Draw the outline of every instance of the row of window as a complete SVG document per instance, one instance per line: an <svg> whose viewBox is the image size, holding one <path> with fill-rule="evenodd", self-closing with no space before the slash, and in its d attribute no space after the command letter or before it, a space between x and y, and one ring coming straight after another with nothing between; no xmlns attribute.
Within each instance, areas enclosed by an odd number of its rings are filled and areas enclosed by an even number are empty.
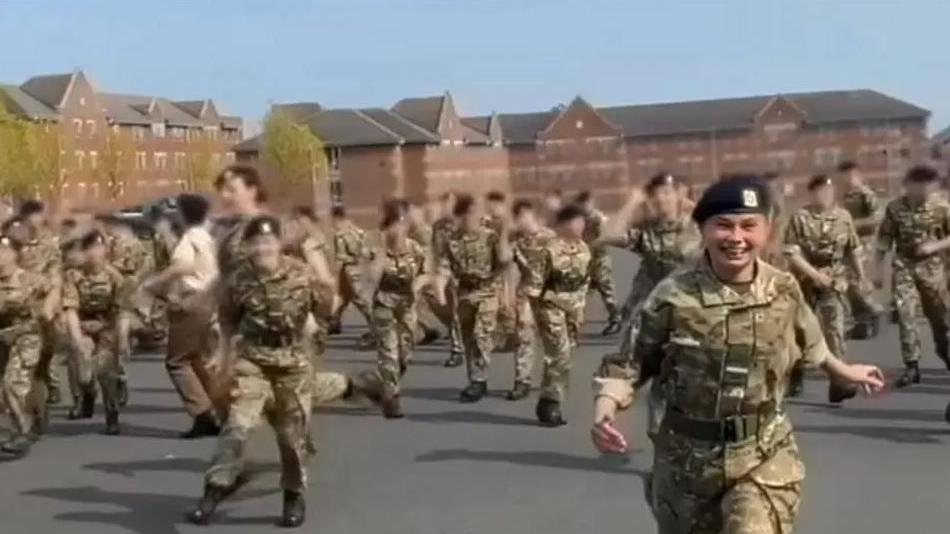
<svg viewBox="0 0 950 534"><path fill-rule="evenodd" d="M241 136L239 130L229 129L221 130L215 126L200 128L189 128L177 126L167 126L163 123L154 123L149 127L138 125L127 127L121 127L117 124L112 125L112 130L117 133L122 129L126 129L131 132L134 139L139 140L144 140L147 132L151 131L152 138L164 138L181 139L190 141L205 138L212 141L216 141L220 138L225 141L239 141ZM78 139L83 136L94 137L97 131L97 121L93 119L85 119L75 118L72 122L75 135Z"/></svg>
<svg viewBox="0 0 950 534"><path fill-rule="evenodd" d="M135 152L134 166L135 170L142 170L153 169L164 170L169 168L168 152L153 152L150 159L148 153L144 151ZM97 169L99 165L99 155L97 151L89 151L75 150L74 155L76 170ZM232 164L235 160L233 152L215 153L210 155L211 163L215 166L220 165L224 162ZM185 170L187 163L187 154L183 152L173 153L172 168L178 170ZM120 161L124 161L122 151L116 153L116 158Z"/></svg>

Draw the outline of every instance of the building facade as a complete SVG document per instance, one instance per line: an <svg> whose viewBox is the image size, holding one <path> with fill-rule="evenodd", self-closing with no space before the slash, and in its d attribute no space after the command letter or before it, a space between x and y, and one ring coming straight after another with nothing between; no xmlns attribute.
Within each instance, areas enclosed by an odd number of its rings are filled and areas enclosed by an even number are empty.
<svg viewBox="0 0 950 534"><path fill-rule="evenodd" d="M402 100L390 109L324 110L316 104L297 104L309 111L302 119L325 142L331 163L326 185L319 185L315 196L326 195L329 203L338 202L371 220L382 199L391 195L430 200L444 191L461 190L477 193L497 189L525 197L539 197L554 188L568 193L590 189L604 210L619 206L630 187L642 184L651 176L664 170L684 176L699 190L722 174L742 172L774 172L780 175L786 196L800 196L809 177L831 171L844 160L857 161L871 185L889 195L898 191L902 170L930 154L926 134L929 111L872 90L858 90L787 94L664 104L596 107L579 97L566 105L542 112L461 117L450 95ZM259 136L234 147L239 160L259 161L262 141Z"/></svg>
<svg viewBox="0 0 950 534"><path fill-rule="evenodd" d="M241 140L244 132L240 117L221 115L212 100L174 101L160 97L110 93L97 90L81 70L67 74L36 76L19 85L0 85L0 101L7 112L19 117L41 123L54 132L59 146L58 173L48 192L37 192L52 199L64 209L74 208L95 209L135 205L186 190L203 190L222 166L235 158L230 148Z"/></svg>

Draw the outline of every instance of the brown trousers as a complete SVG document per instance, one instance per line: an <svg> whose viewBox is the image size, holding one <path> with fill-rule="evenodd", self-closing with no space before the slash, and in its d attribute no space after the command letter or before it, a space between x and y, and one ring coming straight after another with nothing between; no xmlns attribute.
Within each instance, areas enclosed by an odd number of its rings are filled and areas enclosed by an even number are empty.
<svg viewBox="0 0 950 534"><path fill-rule="evenodd" d="M168 312L169 326L167 350L165 366L171 380L182 400L186 411L193 417L213 409L215 393L220 381L208 371L206 364L216 346L213 324L213 305L209 302L203 302L186 309L177 308Z"/></svg>

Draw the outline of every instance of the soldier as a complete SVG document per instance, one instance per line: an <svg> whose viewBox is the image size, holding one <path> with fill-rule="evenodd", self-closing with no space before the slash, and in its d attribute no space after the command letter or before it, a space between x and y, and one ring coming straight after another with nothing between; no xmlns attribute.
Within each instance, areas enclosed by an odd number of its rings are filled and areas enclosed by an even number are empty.
<svg viewBox="0 0 950 534"><path fill-rule="evenodd" d="M628 357L606 356L594 379L595 413L591 435L596 447L603 452L626 452L627 440L613 427L617 409L629 408L642 384L658 375L673 386L664 389L668 406L655 442L653 471L647 482L647 497L661 534L733 533L748 532L776 534L793 532L798 509L804 470L783 404L788 374L799 358L820 368L840 383L853 383L874 392L884 387L882 372L874 366L842 363L828 350L818 324L793 277L758 259L770 236L770 202L766 184L756 177L733 177L709 186L692 215L701 229L706 254L693 267L679 270L660 282L643 305L636 321L633 350ZM792 340L801 350L792 350Z"/></svg>
<svg viewBox="0 0 950 534"><path fill-rule="evenodd" d="M302 262L281 253L281 237L279 222L271 216L259 216L247 221L243 238L249 258L230 273L224 284L221 321L228 325L227 330L238 333L235 350L237 357L228 418L222 430L211 465L207 471L204 493L197 506L189 515L189 520L197 524L208 524L220 500L236 487L242 473L245 447L249 432L258 424L265 413L276 434L282 466L283 510L281 526L299 527L305 520L304 490L307 484L306 466L310 408L315 401L347 398L358 392L368 391L358 382L339 373L312 373L311 362L303 336L308 315L315 313L319 305L321 289L312 269Z"/></svg>
<svg viewBox="0 0 950 534"><path fill-rule="evenodd" d="M587 217L585 228L585 240L588 244L592 255L590 279L590 286L600 294L608 314L607 324L602 332L602 335L610 335L618 333L621 327L620 315L615 302L615 285L610 256L605 245L597 243L603 232L603 227L606 220L605 215L594 207L592 195L589 191L583 191L576 196L575 203L584 209Z"/></svg>
<svg viewBox="0 0 950 534"><path fill-rule="evenodd" d="M119 391L121 354L128 354L127 338L120 337L125 279L108 261L107 242L103 234L95 230L83 237L82 246L85 257L83 267L77 271L69 271L62 290L62 302L73 348L77 351L81 362L80 379L83 392L79 410L76 418L92 418L96 393L93 378L99 383L105 412L107 435L119 435Z"/></svg>
<svg viewBox="0 0 950 534"><path fill-rule="evenodd" d="M498 291L502 276L512 258L506 229L499 233L483 225L483 211L470 195L459 195L452 214L459 220L459 226L450 236L441 266L457 283L457 305L462 341L465 353L469 385L460 392L460 401L465 403L478 402L487 392L487 372L495 341L494 337L499 306Z"/></svg>
<svg viewBox="0 0 950 534"><path fill-rule="evenodd" d="M255 217L264 213L263 205L267 200L267 194L257 169L251 165L235 164L224 169L215 180L215 186L221 206L228 218L220 221L214 233L219 245L218 252L219 272L223 279L248 260L242 237L248 222Z"/></svg>
<svg viewBox="0 0 950 534"><path fill-rule="evenodd" d="M517 276L517 268L512 264L503 274L499 288L499 316L495 335L496 339L495 346L496 350L509 351L516 347L517 343L516 326L517 316L514 304L515 280ZM505 221L510 218L510 211L506 195L499 191L490 191L486 196L486 211L485 224L499 234Z"/></svg>
<svg viewBox="0 0 950 534"><path fill-rule="evenodd" d="M894 249L892 261L892 286L897 309L901 348L905 369L896 386L901 387L920 382L919 361L921 353L916 311L919 305L931 326L936 355L950 368L948 353L948 332L950 328L950 313L945 268L943 262L943 252L950 247L950 206L933 197L937 184L938 172L929 166L916 166L908 170L905 179L905 194L887 204L878 233L878 266L882 263L887 253Z"/></svg>
<svg viewBox="0 0 950 534"><path fill-rule="evenodd" d="M35 200L28 200L21 205L17 219L22 222L22 237L19 257L21 267L52 282L58 282L61 277L61 259L57 237L48 229L45 204ZM45 387L40 389L38 397L50 405L61 403L60 381L54 356L55 330L51 322L41 318L40 323L42 330L42 353L37 368L38 379ZM55 310L49 309L42 316L51 318L56 315ZM58 296L59 288L58 283L49 289ZM50 305L55 306L57 300L51 300ZM43 416L45 422L45 412Z"/></svg>
<svg viewBox="0 0 950 534"><path fill-rule="evenodd" d="M2 383L3 399L10 414L11 430L10 439L0 447L0 452L19 457L26 455L32 443L31 434L35 434L42 423L37 420L28 399L41 358L42 346L42 330L41 321L51 322L50 312L52 305L47 303L56 298L54 281L24 269L18 265L20 245L8 236L0 236L0 369L4 369Z"/></svg>
<svg viewBox="0 0 950 534"><path fill-rule="evenodd" d="M193 419L191 428L180 435L183 439L190 439L218 435L220 428L212 397L215 376L205 367L213 349L212 318L215 305L213 290L218 278L218 269L214 240L205 226L210 205L203 196L183 193L177 199L178 209L187 228L171 254L169 266L142 283L143 290L163 298L168 302L169 316L168 342L166 352L165 368L188 413Z"/></svg>
<svg viewBox="0 0 950 534"><path fill-rule="evenodd" d="M428 281L427 268L429 262L421 245L409 238L404 203L393 199L385 205L380 227L383 234L382 248L375 257L371 270L371 279L375 288L372 301L373 321L377 339L378 370L383 386L382 412L386 418L403 418L399 395L401 378L405 373L412 356L416 315L415 304L417 295Z"/></svg>
<svg viewBox="0 0 950 534"><path fill-rule="evenodd" d="M860 259L861 265L867 265L872 256L873 238L880 220L882 204L876 192L866 185L856 163L846 160L838 166L838 173L844 178L843 182L848 186L842 200L843 206L851 216L862 246ZM848 337L859 339L875 337L879 330L879 319L882 307L872 298L873 287L866 279L861 280L856 277L857 272L849 271L851 277L847 292L847 299L855 323Z"/></svg>
<svg viewBox="0 0 950 534"><path fill-rule="evenodd" d="M363 294L363 288L361 282L363 266L363 261L367 259L367 248L365 232L348 218L344 206L335 206L331 211L333 231L333 245L335 258L338 268L337 278L339 283L340 304L335 312L330 327L330 334L340 333L340 318L346 307L352 303L363 317L370 328L370 332L363 338L363 344L372 341L372 322L369 304Z"/></svg>
<svg viewBox="0 0 950 534"><path fill-rule="evenodd" d="M447 307L439 303L436 295L430 290L422 293L417 303L417 330L421 330L421 334L415 334L419 345L427 345L439 339L440 333L438 325L435 321L441 322L447 331L451 329L452 323L452 316ZM408 227L408 236L421 247L427 258L432 258L433 229L426 221L425 214L421 205L416 203L408 203L405 217ZM429 265L430 272L433 266Z"/></svg>
<svg viewBox="0 0 950 534"><path fill-rule="evenodd" d="M82 418L82 402L84 390L84 385L92 382L91 374L85 381L81 379L82 373L88 371L86 362L82 361L80 351L73 350L65 311L58 307L55 320L57 340L57 347L65 354L68 380L72 403L67 417L72 420ZM76 238L65 241L61 246L62 270L58 286L62 287L66 280L74 279L80 275L85 259L81 238Z"/></svg>
<svg viewBox="0 0 950 534"><path fill-rule="evenodd" d="M569 383L572 342L570 332L571 324L581 324L586 298L592 255L584 239L584 227L588 213L578 206L569 205L562 208L555 217L557 237L548 242L542 251L541 268L528 270L530 278L528 283L539 295L536 301L535 314L545 354L541 390L536 409L536 415L541 425L551 427L566 425L560 406Z"/></svg>
<svg viewBox="0 0 950 534"><path fill-rule="evenodd" d="M513 388L506 396L507 400L517 401L528 397L530 393L532 370L535 358L535 346L537 334L537 322L534 313L544 288L531 281L543 278L543 273L546 247L557 236L553 231L541 224L532 203L526 200L520 200L514 204L512 212L514 218L515 230L512 236L513 259L520 273L520 279L516 289L516 322L517 342L514 359L515 367Z"/></svg>
<svg viewBox="0 0 950 534"><path fill-rule="evenodd" d="M546 190L543 201L544 211L548 224L553 224L556 215L563 206L563 192L557 188Z"/></svg>
<svg viewBox="0 0 950 534"><path fill-rule="evenodd" d="M448 243L458 226L458 221L453 212L456 202L456 195L450 191L440 197L441 203L440 216L433 223L433 229L432 254L437 264L441 264L448 252ZM444 363L444 367L456 367L464 363L461 331L458 316L457 281L451 278L446 281L444 300L445 299L444 309L451 314L451 327L449 331L450 341L450 355ZM443 310L442 315L448 315Z"/></svg>
<svg viewBox="0 0 950 534"><path fill-rule="evenodd" d="M835 189L831 179L824 175L815 175L808 184L808 190L812 196L811 203L796 212L789 221L784 239L785 253L802 290L805 301L812 309L817 318L829 350L840 360L844 361L846 352L844 323L845 313L844 297L849 283L848 271L853 269L859 281L865 280L863 266L860 260L860 242L850 215L847 211L835 205ZM856 389L831 381L828 392L829 402L837 404L856 395ZM792 371L788 395L792 397L800 393L802 386L802 373L799 367Z"/></svg>

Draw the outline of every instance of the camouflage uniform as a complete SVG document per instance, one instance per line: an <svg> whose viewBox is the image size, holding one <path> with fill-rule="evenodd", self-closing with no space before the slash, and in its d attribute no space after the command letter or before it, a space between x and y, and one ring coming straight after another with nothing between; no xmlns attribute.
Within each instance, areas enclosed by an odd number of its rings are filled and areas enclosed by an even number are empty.
<svg viewBox="0 0 950 534"><path fill-rule="evenodd" d="M618 311L615 299L615 286L610 255L606 246L593 243L601 237L606 219L605 215L599 210L593 209L587 214L584 238L590 248L591 255L590 270L590 288L599 292L611 320L618 318Z"/></svg>
<svg viewBox="0 0 950 534"><path fill-rule="evenodd" d="M36 274L19 268L7 275L0 275L0 369L6 369L3 373L3 398L10 415L14 436L24 436L37 429L37 424L43 423L36 420L35 409L29 405L28 399L34 382L34 375L41 360L42 328L39 318L39 309L42 301L53 287L50 281Z"/></svg>
<svg viewBox="0 0 950 534"><path fill-rule="evenodd" d="M516 290L517 331L517 344L514 357L515 369L514 378L516 383L530 384L535 355L535 342L538 332L535 312L544 287L535 280L543 280L547 254L547 247L556 236L552 230L542 227L535 233L519 232L512 235L514 261L520 272L520 282Z"/></svg>
<svg viewBox="0 0 950 534"><path fill-rule="evenodd" d="M531 286L540 293L536 301L535 312L545 354L540 398L559 402L563 401L569 382L571 351L573 344L570 332L571 324L582 324L589 280L590 266L593 255L584 241L571 241L556 237L543 248L543 267L532 273Z"/></svg>
<svg viewBox="0 0 950 534"><path fill-rule="evenodd" d="M505 266L497 254L500 237L495 231L486 227L480 227L470 232L460 227L452 234L446 247L446 255L443 261L448 267L457 283L457 311L470 383L486 383L491 354L494 348L498 315L500 275Z"/></svg>
<svg viewBox="0 0 950 534"><path fill-rule="evenodd" d="M428 333L439 333L438 323L442 323L447 332L451 330L452 324L452 315L445 306L440 305L433 290L427 287L421 294L421 299L416 303L417 309L417 320L418 324L416 338L420 339ZM409 238L421 247L426 257L431 257L434 233L432 227L426 226L411 226L409 232Z"/></svg>
<svg viewBox="0 0 950 534"><path fill-rule="evenodd" d="M462 342L461 330L458 318L458 295L457 280L451 279L446 287L446 305L433 307L443 322L450 321L449 333L450 337L450 352L454 355L460 355L464 352ZM457 228L455 219L447 216L439 219L433 224L432 239L432 252L438 263L448 255L448 244Z"/></svg>
<svg viewBox="0 0 950 534"><path fill-rule="evenodd" d="M316 312L319 305L318 285L310 267L294 258L283 256L276 272L266 272L247 262L237 267L226 279L221 319L239 334L228 418L221 432L216 451L206 476L208 485L220 488L232 487L243 469L244 447L249 433L260 421L264 413L276 432L282 467L281 487L286 490L301 492L306 486L306 458L310 408L317 399L328 400L344 397L349 387L347 376L336 373L320 373L314 376L303 335L307 315Z"/></svg>
<svg viewBox="0 0 950 534"><path fill-rule="evenodd" d="M347 306L352 303L364 318L372 331L372 323L370 307L362 292L361 282L362 274L361 262L366 256L366 237L364 231L351 222L347 221L336 228L333 238L335 260L339 267L339 272L338 276L341 301L334 320L339 323L340 317Z"/></svg>
<svg viewBox="0 0 950 534"><path fill-rule="evenodd" d="M318 367L318 363L322 361L325 354L329 325L332 318L332 296L323 291L320 296L319 306L313 316L315 329L312 336L313 344L314 368ZM329 254L328 245L322 232L316 230L308 233L300 243L286 248L286 254L305 262L310 255L322 256L329 266Z"/></svg>
<svg viewBox="0 0 950 534"><path fill-rule="evenodd" d="M850 279L846 296L853 315L856 321L865 321L874 317L880 312L880 307L874 300L871 294L871 285L861 280L857 280L856 273L850 268L848 272ZM882 205L877 193L867 186L862 186L847 192L843 197L842 202L843 208L848 211L853 220L871 218L882 209ZM872 258L873 244L875 229L871 228L856 228L860 240L861 248L859 261L867 267L869 258Z"/></svg>
<svg viewBox="0 0 950 534"><path fill-rule="evenodd" d="M916 309L920 306L931 326L936 352L941 359L947 362L948 336L950 329L950 311L948 307L948 291L943 256L939 254L920 256L916 250L921 244L950 236L950 205L931 198L916 206L908 197L904 196L891 201L887 206L878 233L878 252L881 256L893 248L895 252L892 262L892 286L897 309L902 355L905 364L915 364L920 360L921 351L918 327L916 323Z"/></svg>
<svg viewBox="0 0 950 534"><path fill-rule="evenodd" d="M59 283L62 271L62 261L57 236L50 234L45 233L23 243L20 250L19 259L20 266L27 271L45 278L55 283L49 290L54 291L59 291ZM38 390L35 396L37 403L45 403L48 390L58 390L60 386L60 380L55 360L56 335L54 326L51 322L40 319L42 342L41 356L36 368L37 378L46 385L46 391Z"/></svg>
<svg viewBox="0 0 950 534"><path fill-rule="evenodd" d="M109 265L96 269L68 270L62 292L62 304L64 309L75 310L79 318L82 333L89 347L77 347L78 381L84 393L94 395L95 387L94 379L98 381L106 411L118 413L119 404L118 393L121 372L119 357L117 324L119 315L123 310L126 281L120 273Z"/></svg>
<svg viewBox="0 0 950 534"><path fill-rule="evenodd" d="M830 355L819 326L793 277L759 260L756 277L747 287L739 288L719 282L704 258L694 267L680 270L662 281L644 303L637 318L634 348L629 357L606 356L595 378L595 395L613 398L623 409L631 405L635 393L645 382L657 376L671 387L664 388L668 407L655 443L652 477L647 484L647 498L655 516L659 534L792 533L798 512L804 469L783 405L788 375L799 359L810 365L821 365Z"/></svg>
<svg viewBox="0 0 950 534"><path fill-rule="evenodd" d="M400 377L411 359L416 318L415 301L413 285L418 277L426 272L426 255L422 247L412 240L407 240L407 249L403 251L384 250L383 269L379 284L373 298L372 314L378 352L378 368L385 393L392 397L398 396Z"/></svg>

